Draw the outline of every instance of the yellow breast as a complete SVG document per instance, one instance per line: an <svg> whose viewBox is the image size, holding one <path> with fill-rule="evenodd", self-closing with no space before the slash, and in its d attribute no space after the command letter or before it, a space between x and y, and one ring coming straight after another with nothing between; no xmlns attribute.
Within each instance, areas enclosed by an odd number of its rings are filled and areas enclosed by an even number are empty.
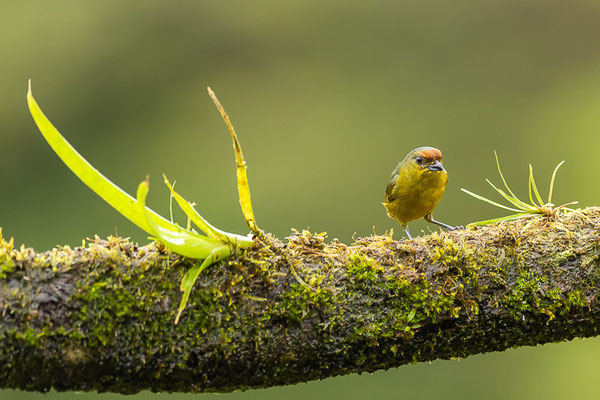
<svg viewBox="0 0 600 400"><path fill-rule="evenodd" d="M395 181L390 181L391 190L386 191L384 206L387 210L390 217L396 219L404 226L409 222L423 217L433 211L443 195L448 178L446 170L438 171L431 171L427 169L401 168Z"/></svg>

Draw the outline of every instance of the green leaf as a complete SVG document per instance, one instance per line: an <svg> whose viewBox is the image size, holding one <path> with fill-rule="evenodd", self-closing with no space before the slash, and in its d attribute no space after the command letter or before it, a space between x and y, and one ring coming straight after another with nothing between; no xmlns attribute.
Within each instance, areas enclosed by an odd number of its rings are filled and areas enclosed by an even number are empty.
<svg viewBox="0 0 600 400"><path fill-rule="evenodd" d="M552 204L552 198L554 186L555 178L558 170L565 162L565 160L563 160L556 166L554 170L551 178L549 191L548 198L548 203L551 204Z"/></svg>
<svg viewBox="0 0 600 400"><path fill-rule="evenodd" d="M512 192L507 183L502 173L499 162L499 159L495 150L494 149L494 153L496 161L497 168L500 176L502 180L504 185L508 192L512 197L517 198L517 196Z"/></svg>
<svg viewBox="0 0 600 400"><path fill-rule="evenodd" d="M47 118L38 105L32 94L30 82L27 98L30 113L43 136L54 151L73 173L78 177L91 189L120 213L146 232L151 232L144 213L135 205L136 200L95 169L88 161L76 151ZM175 225L148 208L152 220L158 225L165 228L173 228Z"/></svg>
<svg viewBox="0 0 600 400"><path fill-rule="evenodd" d="M215 248L221 247L224 243L222 241L207 237L190 231L184 230L178 227L178 230L166 229L154 223L149 212L145 206L145 202L149 189L148 181L142 181L138 187L136 205L140 211L145 217L150 230L148 232L152 235L154 239L162 243L171 250L183 256L196 259L203 259L209 256Z"/></svg>
<svg viewBox="0 0 600 400"><path fill-rule="evenodd" d="M198 228L208 235L208 236L228 243L232 243L241 248L247 248L254 243L252 239L239 235L223 231L213 226L203 217L197 212L193 206L178 193L174 191L173 187L165 175L163 174L164 181L173 196L180 207L192 222L198 226Z"/></svg>
<svg viewBox="0 0 600 400"><path fill-rule="evenodd" d="M504 222L512 220L514 220L531 216L536 215L532 213L517 213L519 214L515 214L503 217L492 219L480 221L472 223L469 223L468 226L478 226L487 225L500 222Z"/></svg>
<svg viewBox="0 0 600 400"><path fill-rule="evenodd" d="M253 233L260 237L262 233L258 227L253 212L245 160L242 151L241 147L234 128L226 112L213 91L209 86L207 89L210 96L221 115L231 135L236 159L238 187L239 200L243 215L249 227Z"/></svg>
<svg viewBox="0 0 600 400"><path fill-rule="evenodd" d="M461 187L461 191L466 192L464 193L468 194L477 199L488 203L500 208L506 209L506 210L518 212L522 211L523 210L516 209L503 205L492 200L488 199L483 196L474 193L466 189L462 188Z"/></svg>
<svg viewBox="0 0 600 400"><path fill-rule="evenodd" d="M73 173L78 177L91 189L120 213L144 231L158 238L164 243L174 247L177 243L178 250L173 250L186 257L201 258L207 257L215 246L222 245L221 241L210 238L186 231L145 206L139 207L137 201L103 175L78 153L46 117L33 97L30 81L27 99L30 112L41 133L54 151Z"/></svg>
<svg viewBox="0 0 600 400"><path fill-rule="evenodd" d="M182 280L180 288L183 293L182 299L179 306L177 315L174 323L177 324L190 296L191 290L200 273L206 268L212 264L228 257L231 253L229 246L222 246L215 248L203 262L197 261L191 269L187 271Z"/></svg>
<svg viewBox="0 0 600 400"><path fill-rule="evenodd" d="M498 188L488 179L486 179L487 183L489 184L500 194L508 201L512 204L516 206L519 210L535 210L535 208L522 201L516 197L513 197L507 194L502 190Z"/></svg>
<svg viewBox="0 0 600 400"><path fill-rule="evenodd" d="M540 207L544 207L544 204L539 193L534 177L533 173L533 169L531 164L529 164L529 184L530 188L532 188L536 198ZM530 192L530 198L531 196L531 190ZM533 200L532 203L534 203Z"/></svg>

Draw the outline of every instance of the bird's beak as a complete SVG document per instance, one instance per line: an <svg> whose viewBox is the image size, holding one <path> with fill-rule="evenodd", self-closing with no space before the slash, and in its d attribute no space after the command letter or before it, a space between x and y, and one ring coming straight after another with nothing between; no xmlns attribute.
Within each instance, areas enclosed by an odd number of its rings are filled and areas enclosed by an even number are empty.
<svg viewBox="0 0 600 400"><path fill-rule="evenodd" d="M444 170L443 166L440 161L438 161L436 160L435 162L427 166L428 169L432 171L440 171Z"/></svg>

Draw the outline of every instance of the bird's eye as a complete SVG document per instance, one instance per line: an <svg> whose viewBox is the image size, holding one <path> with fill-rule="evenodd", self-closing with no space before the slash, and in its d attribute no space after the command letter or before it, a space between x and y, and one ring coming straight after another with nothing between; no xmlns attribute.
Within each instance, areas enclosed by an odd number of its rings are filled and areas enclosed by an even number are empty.
<svg viewBox="0 0 600 400"><path fill-rule="evenodd" d="M419 165L423 164L424 160L423 157L419 156L418 155L415 159L418 165L419 163Z"/></svg>

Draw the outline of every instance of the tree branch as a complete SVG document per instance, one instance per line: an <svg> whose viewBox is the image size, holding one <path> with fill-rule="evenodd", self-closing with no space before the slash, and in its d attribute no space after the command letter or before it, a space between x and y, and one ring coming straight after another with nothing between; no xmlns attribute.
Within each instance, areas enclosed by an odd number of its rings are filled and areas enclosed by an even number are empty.
<svg viewBox="0 0 600 400"><path fill-rule="evenodd" d="M91 390L133 393L142 390L195 392L200 391L225 392L240 389L283 385L343 374L389 368L408 363L458 357L516 347L597 335L600 321L600 229L600 208L589 208L549 220L539 217L490 226L425 236L411 241L394 242L390 236L362 237L349 247L335 240L325 245L323 236L298 231L284 244L270 237L244 253L213 266L200 275L178 326L173 323L180 297L179 283L190 263L155 243L140 247L122 238L96 239L79 248L63 247L39 254L28 248L14 249L11 243L0 240L0 387L28 390Z"/></svg>

